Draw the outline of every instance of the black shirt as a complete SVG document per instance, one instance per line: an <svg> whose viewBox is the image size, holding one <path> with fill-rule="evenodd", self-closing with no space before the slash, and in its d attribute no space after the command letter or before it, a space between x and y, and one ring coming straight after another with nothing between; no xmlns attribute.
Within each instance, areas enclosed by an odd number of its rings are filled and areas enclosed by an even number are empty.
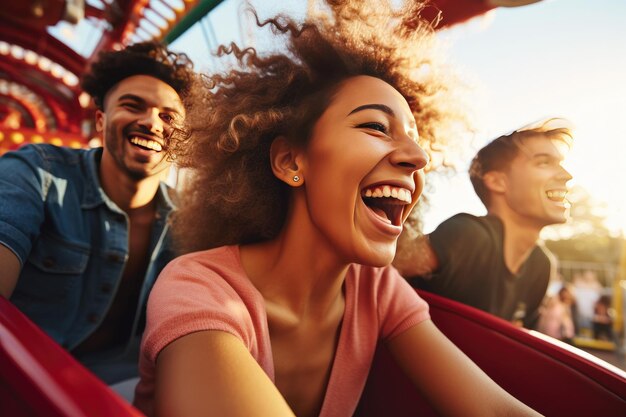
<svg viewBox="0 0 626 417"><path fill-rule="evenodd" d="M532 328L537 318L539 306L545 295L552 270L548 249L539 245L535 247L517 274L512 274L505 264L503 250L503 225L499 218L492 216L478 217L462 213L454 216L440 224L429 236L430 243L438 259L439 269L430 275L410 278L410 282L414 286L475 307L493 314L506 320L521 319L527 328Z"/></svg>

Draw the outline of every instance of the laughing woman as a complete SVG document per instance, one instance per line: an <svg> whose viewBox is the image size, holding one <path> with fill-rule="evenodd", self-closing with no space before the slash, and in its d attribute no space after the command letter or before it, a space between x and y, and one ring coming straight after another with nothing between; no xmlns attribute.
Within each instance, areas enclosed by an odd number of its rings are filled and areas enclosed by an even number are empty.
<svg viewBox="0 0 626 417"><path fill-rule="evenodd" d="M428 306L390 265L404 222L420 196L428 155L419 144L432 148L440 124L454 116L444 106L449 85L444 83L431 51L432 29L417 18L418 8L393 12L334 0L326 17L311 18L299 25L283 16L263 23L287 39L287 52L260 57L253 49L222 51L236 56L242 68L203 79L187 109L192 141L180 141L179 163L192 169L175 225L181 242L194 252L176 259L162 272L150 296L135 404L149 416L351 416L355 411L379 340L385 343L401 367L440 414L453 416L538 415L500 388L441 334L429 319Z"/></svg>

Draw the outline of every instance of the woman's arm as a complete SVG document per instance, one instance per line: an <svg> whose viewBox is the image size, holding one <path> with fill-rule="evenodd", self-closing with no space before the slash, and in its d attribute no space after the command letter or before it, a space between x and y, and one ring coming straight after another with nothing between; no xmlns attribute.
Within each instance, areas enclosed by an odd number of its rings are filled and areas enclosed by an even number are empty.
<svg viewBox="0 0 626 417"><path fill-rule="evenodd" d="M284 416L295 417L278 390L239 339L228 333L220 331L200 331L181 337L164 348L157 358L156 369L155 416L163 417L227 416L231 417L272 416L280 417Z"/></svg>
<svg viewBox="0 0 626 417"><path fill-rule="evenodd" d="M391 353L400 366L440 415L445 416L471 417L508 416L530 416L535 417L540 415L503 390L436 328L432 321L427 320L411 328L390 340L388 346Z"/></svg>

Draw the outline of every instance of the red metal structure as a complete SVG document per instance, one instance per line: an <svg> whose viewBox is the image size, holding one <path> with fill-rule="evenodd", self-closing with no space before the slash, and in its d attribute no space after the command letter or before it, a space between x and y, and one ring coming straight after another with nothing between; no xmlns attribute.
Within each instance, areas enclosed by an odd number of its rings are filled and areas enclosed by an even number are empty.
<svg viewBox="0 0 626 417"><path fill-rule="evenodd" d="M4 3L0 11L0 154L25 144L43 142L76 147L87 146L92 134L93 109L79 87L79 78L89 63L100 51L114 49L136 41L160 38L170 43L223 1L220 0L24 0ZM463 21L499 6L513 6L531 3L539 0L434 0L424 15L433 21L441 11L440 28ZM92 49L81 54L52 33L50 29L62 22L73 24L89 24L99 28L100 38Z"/></svg>
<svg viewBox="0 0 626 417"><path fill-rule="evenodd" d="M87 146L92 133L93 110L90 106L89 97L83 96L79 84L79 79L89 63L100 51L118 48L138 40L161 39L197 4L197 0L93 0L92 4L83 0L26 0L18 2L7 2L0 10L0 154L28 143L39 143L43 142L76 147ZM101 29L101 36L95 47L82 55L51 33L50 29L60 22L91 24Z"/></svg>

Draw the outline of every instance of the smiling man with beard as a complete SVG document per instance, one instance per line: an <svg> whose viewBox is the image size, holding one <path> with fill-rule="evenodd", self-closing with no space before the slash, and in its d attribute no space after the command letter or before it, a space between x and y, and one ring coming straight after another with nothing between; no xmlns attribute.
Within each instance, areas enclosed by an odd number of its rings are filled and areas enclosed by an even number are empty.
<svg viewBox="0 0 626 417"><path fill-rule="evenodd" d="M175 54L156 43L140 43L119 51L102 53L82 80L82 87L96 102L96 129L102 136L104 148L84 150L63 148L45 144L26 146L0 157L0 295L8 298L34 322L105 381L111 383L133 376L137 371L137 349L144 323L145 302L158 273L174 255L170 243L167 219L173 208L171 189L162 181L168 174L174 152L167 146L171 136L179 131L185 115L182 99L187 93L193 74L191 61L183 54Z"/></svg>
<svg viewBox="0 0 626 417"><path fill-rule="evenodd" d="M411 242L403 239L393 264L415 286L478 308L525 327L532 328L538 317L538 309L544 297L554 266L551 253L537 241L544 226L566 222L569 214L569 204L566 199L567 183L573 177L562 165L565 152L571 144L572 133L567 120L552 117L495 139L480 150L472 161L469 172L476 193L487 209L487 215L482 217L460 213L443 222L430 234Z"/></svg>

